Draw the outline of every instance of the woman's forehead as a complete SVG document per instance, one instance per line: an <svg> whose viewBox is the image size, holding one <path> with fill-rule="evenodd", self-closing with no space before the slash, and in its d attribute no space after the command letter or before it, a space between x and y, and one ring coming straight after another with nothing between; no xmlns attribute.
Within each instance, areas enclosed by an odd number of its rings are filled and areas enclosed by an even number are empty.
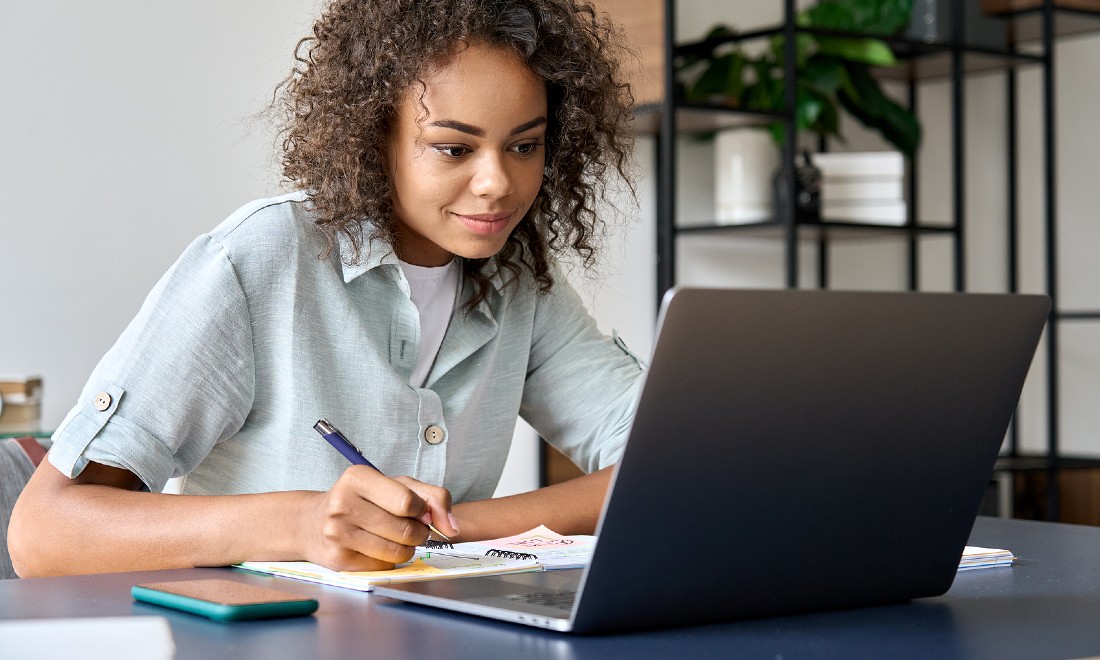
<svg viewBox="0 0 1100 660"><path fill-rule="evenodd" d="M408 89L402 104L402 114L415 110L418 123L443 118L465 121L464 118L482 121L494 118L509 121L516 119L516 125L546 114L546 85L523 61L515 51L503 46L479 44L473 44L456 52L447 60L433 67L420 78L419 82Z"/></svg>

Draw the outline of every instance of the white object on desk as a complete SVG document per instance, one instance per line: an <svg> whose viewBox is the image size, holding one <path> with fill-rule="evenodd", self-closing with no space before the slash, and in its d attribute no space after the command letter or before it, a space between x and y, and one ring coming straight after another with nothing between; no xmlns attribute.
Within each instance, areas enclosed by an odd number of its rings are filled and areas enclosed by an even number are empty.
<svg viewBox="0 0 1100 660"><path fill-rule="evenodd" d="M966 546L960 560L959 571L1002 566L1011 566L1016 559L1011 551L1004 549L997 549L973 546Z"/></svg>
<svg viewBox="0 0 1100 660"><path fill-rule="evenodd" d="M83 660L169 660L175 656L175 646L167 619L156 616L133 616L127 617L76 618L20 620L0 622L0 658L7 660L69 660L76 658Z"/></svg>

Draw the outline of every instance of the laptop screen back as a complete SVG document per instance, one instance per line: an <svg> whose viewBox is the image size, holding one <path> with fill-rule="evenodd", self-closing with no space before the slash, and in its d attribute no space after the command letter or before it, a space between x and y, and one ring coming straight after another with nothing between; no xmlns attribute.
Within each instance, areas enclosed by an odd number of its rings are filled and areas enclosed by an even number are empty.
<svg viewBox="0 0 1100 660"><path fill-rule="evenodd" d="M682 289L666 297L659 334L629 442L602 515L597 550L583 581L573 625L574 631L624 629L867 605L941 594L950 587L1049 310L1048 298L1035 296Z"/></svg>

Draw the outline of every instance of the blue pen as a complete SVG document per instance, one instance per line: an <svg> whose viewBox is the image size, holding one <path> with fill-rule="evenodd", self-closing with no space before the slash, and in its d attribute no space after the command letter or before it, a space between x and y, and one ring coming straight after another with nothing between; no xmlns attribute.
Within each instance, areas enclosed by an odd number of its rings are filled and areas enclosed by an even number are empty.
<svg viewBox="0 0 1100 660"><path fill-rule="evenodd" d="M326 419L320 419L313 427L319 433L352 464L365 465L381 472L378 468L362 455L346 438L339 430ZM428 528L434 533L449 542L449 537L442 533L430 523L427 523Z"/></svg>

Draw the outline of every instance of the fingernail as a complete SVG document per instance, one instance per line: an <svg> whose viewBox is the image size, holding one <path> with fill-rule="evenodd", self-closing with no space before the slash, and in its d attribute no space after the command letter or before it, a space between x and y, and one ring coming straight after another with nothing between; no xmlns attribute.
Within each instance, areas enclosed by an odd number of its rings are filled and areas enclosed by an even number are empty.
<svg viewBox="0 0 1100 660"><path fill-rule="evenodd" d="M426 525L432 522L432 519L430 511L428 511L421 516L418 520L422 523Z"/></svg>
<svg viewBox="0 0 1100 660"><path fill-rule="evenodd" d="M449 523L452 529L455 533L459 533L459 529L456 518L452 512L448 512Z"/></svg>

